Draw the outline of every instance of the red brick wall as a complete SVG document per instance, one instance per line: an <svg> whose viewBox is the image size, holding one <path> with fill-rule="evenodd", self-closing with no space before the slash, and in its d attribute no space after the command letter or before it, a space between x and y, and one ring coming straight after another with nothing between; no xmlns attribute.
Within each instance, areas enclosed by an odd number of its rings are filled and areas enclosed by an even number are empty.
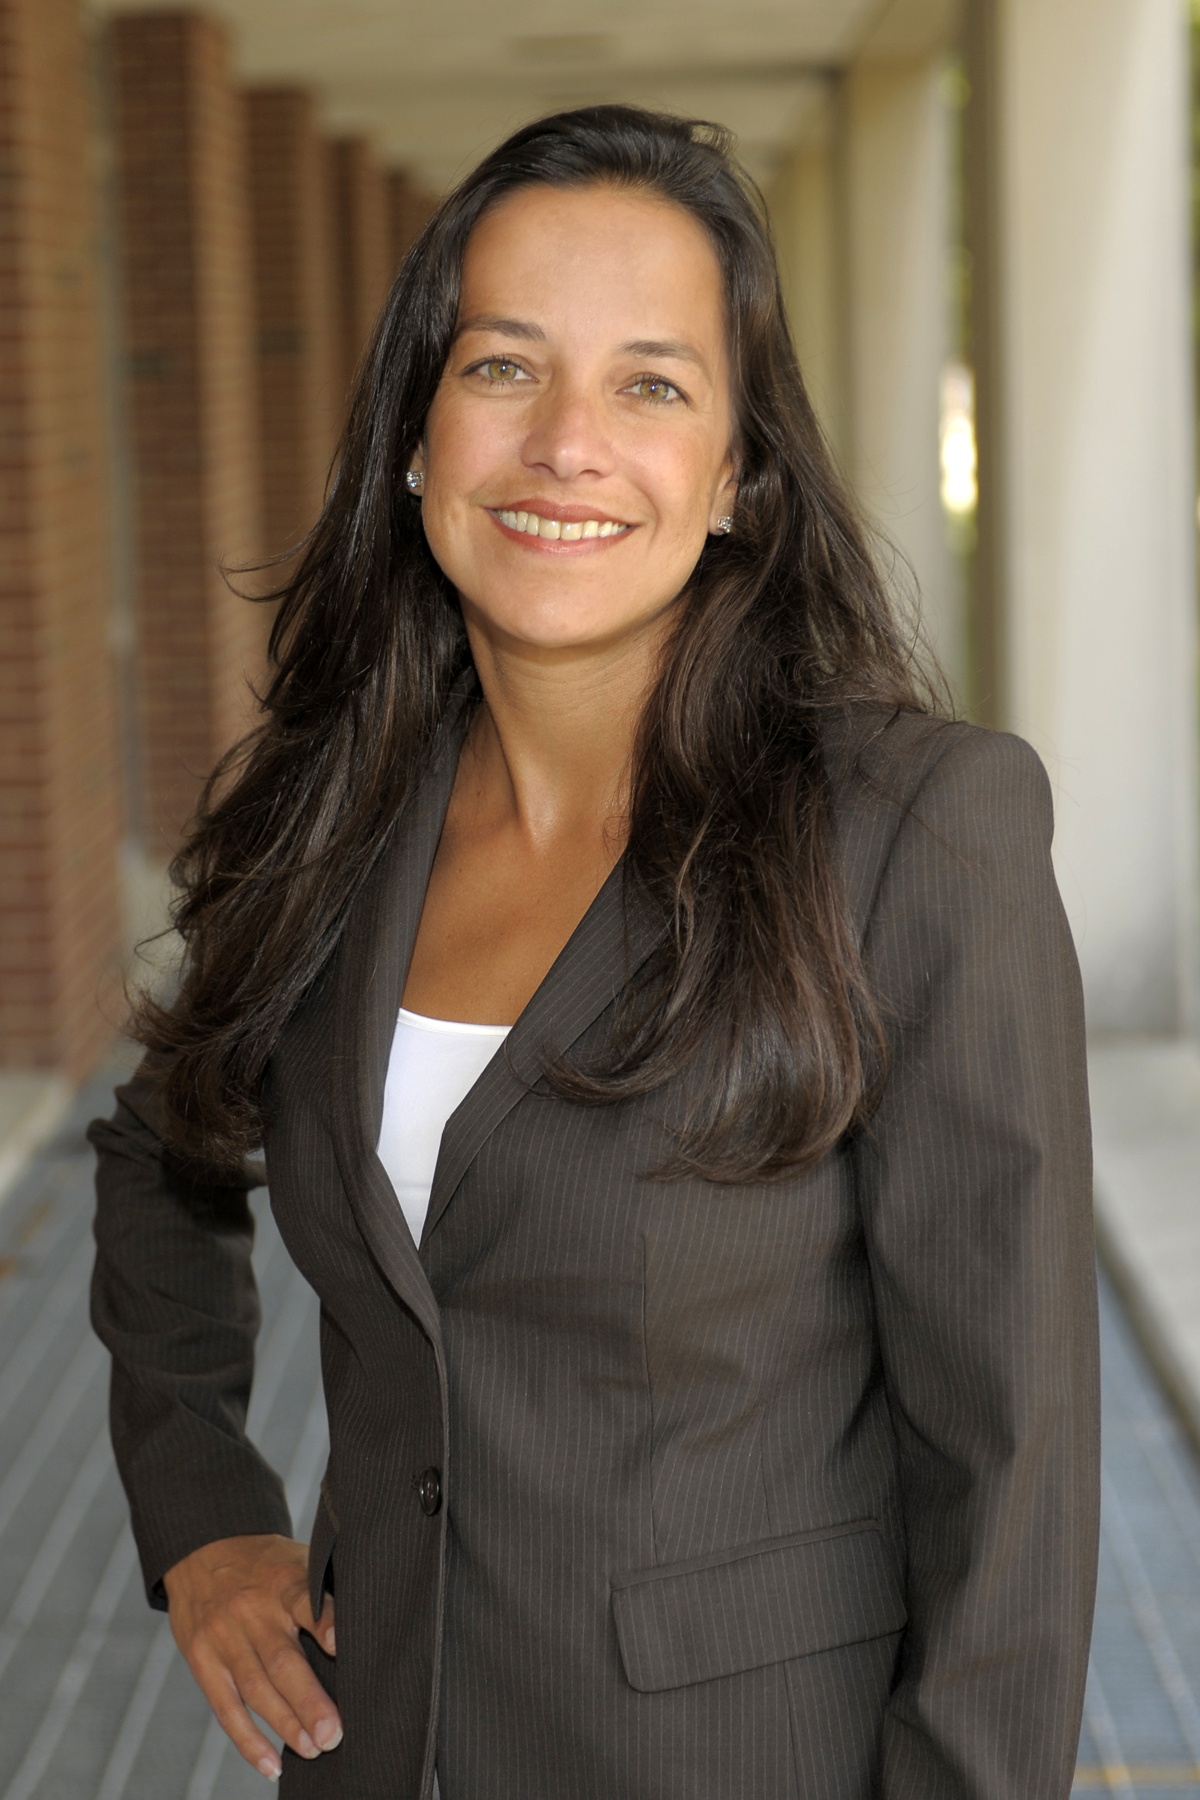
<svg viewBox="0 0 1200 1800"><path fill-rule="evenodd" d="M219 24L197 13L119 15L112 23L112 72L118 204L130 374L129 410L136 495L144 776L149 852L165 859L175 846L204 777L221 751L244 730L253 710L246 681L261 679L266 613L230 593L217 565L257 559L263 550L257 383L243 99L232 83L226 37Z"/></svg>
<svg viewBox="0 0 1200 1800"><path fill-rule="evenodd" d="M319 513L341 408L341 353L337 335L328 185L324 177L324 145L318 134L313 100L305 91L283 88L260 88L248 92L249 149L266 545L272 555L296 543Z"/></svg>
<svg viewBox="0 0 1200 1800"><path fill-rule="evenodd" d="M343 395L347 392L393 277L392 236L385 176L367 139L349 136L329 143L327 154L333 224L335 278L340 344L340 373Z"/></svg>
<svg viewBox="0 0 1200 1800"><path fill-rule="evenodd" d="M117 854L121 828L114 675L110 650L106 444L88 64L76 0L0 0L0 413L0 1065L57 1068L73 1079L90 1071L112 1034L121 936Z"/></svg>

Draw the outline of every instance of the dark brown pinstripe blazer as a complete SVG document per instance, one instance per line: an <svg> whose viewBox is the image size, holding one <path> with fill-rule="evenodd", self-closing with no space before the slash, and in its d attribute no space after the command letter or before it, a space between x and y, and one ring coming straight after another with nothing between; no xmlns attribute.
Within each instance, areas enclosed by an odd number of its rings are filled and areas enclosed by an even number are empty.
<svg viewBox="0 0 1200 1800"><path fill-rule="evenodd" d="M653 919L623 912L615 871L498 1054L447 1125L419 1253L374 1150L394 1021L454 771L462 721L448 727L417 801L354 907L335 963L292 1022L269 1071L266 1152L273 1208L293 1257L319 1293L332 1450L310 1556L314 1605L336 1583L339 1659L308 1654L343 1709L345 1743L312 1765L287 1757L282 1790L294 1800L428 1800L436 1761L444 1800L1045 1800L1069 1793L1086 1663L1096 1553L1098 1421L1088 1139L1081 1005L1075 962L1051 871L1049 790L1038 760L1020 740L959 726L860 713L829 729L827 749L850 899L890 1021L891 1073L873 1126L802 1179L738 1188L649 1180L677 1093L591 1110L553 1098L538 1077L545 1049L599 1044L615 994L658 941ZM213 1537L289 1528L280 1484L242 1435L257 1318L245 1191L186 1172L161 1147L152 1084L138 1076L94 1136L100 1155L94 1322L114 1355L113 1434L151 1595L172 1562ZM437 1469L444 1503L426 1512L418 1481Z"/></svg>

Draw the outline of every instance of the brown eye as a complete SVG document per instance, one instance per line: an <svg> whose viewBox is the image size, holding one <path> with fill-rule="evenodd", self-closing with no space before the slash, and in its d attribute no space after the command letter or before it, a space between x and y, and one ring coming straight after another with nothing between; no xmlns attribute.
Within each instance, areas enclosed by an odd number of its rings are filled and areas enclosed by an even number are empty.
<svg viewBox="0 0 1200 1800"><path fill-rule="evenodd" d="M512 381L520 371L518 365L508 359L490 359L484 366L484 371L488 379L497 382Z"/></svg>
<svg viewBox="0 0 1200 1800"><path fill-rule="evenodd" d="M647 375L639 378L632 385L630 390L639 398L657 402L669 401L679 397L679 390L671 383L660 377Z"/></svg>

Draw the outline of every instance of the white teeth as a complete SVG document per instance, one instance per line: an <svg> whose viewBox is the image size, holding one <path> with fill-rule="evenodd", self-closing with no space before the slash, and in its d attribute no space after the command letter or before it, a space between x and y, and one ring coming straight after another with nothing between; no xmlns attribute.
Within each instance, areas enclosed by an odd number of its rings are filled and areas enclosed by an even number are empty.
<svg viewBox="0 0 1200 1800"><path fill-rule="evenodd" d="M581 539L604 538L622 534L631 528L615 521L600 521L593 519L583 521L565 522L552 518L543 518L533 512L498 509L496 515L506 527L532 536L555 540L575 541Z"/></svg>

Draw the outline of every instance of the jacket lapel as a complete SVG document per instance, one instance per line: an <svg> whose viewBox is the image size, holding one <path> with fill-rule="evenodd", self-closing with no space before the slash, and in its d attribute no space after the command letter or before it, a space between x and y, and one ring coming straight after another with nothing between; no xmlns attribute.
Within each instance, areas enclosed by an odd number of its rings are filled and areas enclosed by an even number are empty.
<svg viewBox="0 0 1200 1800"><path fill-rule="evenodd" d="M333 1135L348 1192L365 1239L390 1282L437 1343L441 1340L437 1305L393 1188L376 1154L388 1062L403 989L470 711L466 701L477 685L473 670L457 682L438 744L415 800L354 908L340 950L333 989ZM506 1040L445 1126L422 1241L422 1250L486 1139L539 1080L545 1055L566 1051L614 1000L666 934L662 918L635 892L624 905L622 858L613 870ZM826 736L841 837L853 836L843 751L838 732L827 727ZM873 888L851 855L850 890L862 905Z"/></svg>
<svg viewBox="0 0 1200 1800"><path fill-rule="evenodd" d="M454 780L459 751L470 715L465 681L456 686L448 714L425 775L391 842L357 900L343 935L334 979L331 1020L333 1044L331 1129L347 1192L363 1236L390 1283L436 1341L441 1340L437 1308L401 1207L376 1152L381 1121L386 1073L401 999L430 874Z"/></svg>
<svg viewBox="0 0 1200 1800"><path fill-rule="evenodd" d="M376 1152L388 1063L407 972L470 712L465 702L473 680L461 682L428 770L410 808L355 905L342 940L332 993L333 1079L332 1132L349 1197L365 1239L390 1283L436 1341L440 1336L437 1306L401 1208ZM546 1053L566 1051L620 992L665 934L661 917L635 896L623 904L623 861L619 861L494 1058L446 1124L421 1245L425 1243L481 1147L511 1109L537 1083Z"/></svg>
<svg viewBox="0 0 1200 1800"><path fill-rule="evenodd" d="M422 1242L422 1250L479 1150L511 1109L538 1082L546 1054L566 1051L618 995L666 933L663 921L647 902L632 894L627 907L623 902L623 862L621 858L487 1068L449 1120L444 1130Z"/></svg>

